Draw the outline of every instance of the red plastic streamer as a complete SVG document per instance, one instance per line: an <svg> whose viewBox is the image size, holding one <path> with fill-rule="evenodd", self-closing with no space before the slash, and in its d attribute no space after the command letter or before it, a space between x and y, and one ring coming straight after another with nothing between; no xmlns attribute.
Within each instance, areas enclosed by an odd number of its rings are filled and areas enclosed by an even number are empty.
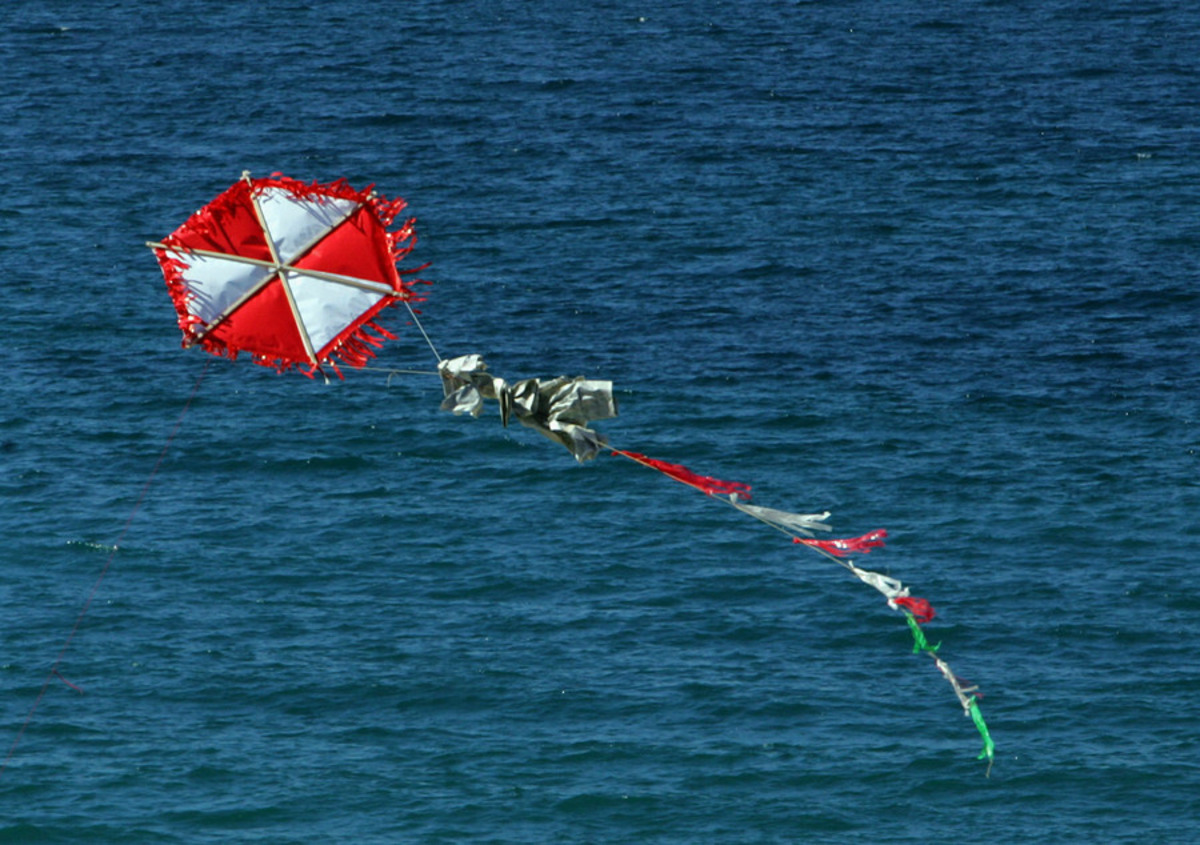
<svg viewBox="0 0 1200 845"><path fill-rule="evenodd" d="M801 543L819 549L838 557L859 553L864 554L869 553L872 548L882 547L887 534L886 529L879 529L858 537L827 540L822 540L802 538L794 538L792 542Z"/></svg>
<svg viewBox="0 0 1200 845"><path fill-rule="evenodd" d="M895 604L905 608L910 612L919 624L925 624L932 620L936 614L932 606L926 599L915 597L898 597L892 600Z"/></svg>
<svg viewBox="0 0 1200 845"><path fill-rule="evenodd" d="M676 480L700 490L707 494L736 495L740 500L749 501L751 486L740 482L725 481L698 474L681 465L650 458L642 454L613 448L612 453L623 456L645 466L655 469Z"/></svg>

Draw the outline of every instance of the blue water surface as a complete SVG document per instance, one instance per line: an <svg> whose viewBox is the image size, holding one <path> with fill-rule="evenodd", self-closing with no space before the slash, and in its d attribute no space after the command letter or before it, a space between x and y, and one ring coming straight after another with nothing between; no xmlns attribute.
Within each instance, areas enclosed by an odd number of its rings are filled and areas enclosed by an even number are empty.
<svg viewBox="0 0 1200 845"><path fill-rule="evenodd" d="M1042 2L443 2L8 2L0 14L0 330L7 363L0 417L0 752L0 842L1193 842L1200 827L1200 602L1191 547L1200 537L1200 123L1200 13L1186 4ZM478 352L506 379L575 373L614 381L622 416L599 425L615 445L753 486L755 503L798 512L830 510L838 537L887 527L890 545L856 562L901 579L939 611L925 631L957 673L976 685L998 751L990 775L953 692L876 591L766 527L652 471L606 455L584 466L530 430L441 413L439 380L386 369L432 370L437 358L404 312L372 370L329 383L181 350L175 315L147 241L161 238L245 171L365 185L408 200L430 289L419 318L441 357Z"/></svg>

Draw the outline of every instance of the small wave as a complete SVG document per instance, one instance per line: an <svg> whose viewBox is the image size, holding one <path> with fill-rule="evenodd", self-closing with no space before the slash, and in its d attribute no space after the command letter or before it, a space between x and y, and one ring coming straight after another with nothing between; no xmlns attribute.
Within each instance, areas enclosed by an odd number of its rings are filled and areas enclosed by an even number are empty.
<svg viewBox="0 0 1200 845"><path fill-rule="evenodd" d="M68 540L66 545L83 548L96 551L113 552L117 551L118 547L114 545L103 544L91 541L77 540Z"/></svg>

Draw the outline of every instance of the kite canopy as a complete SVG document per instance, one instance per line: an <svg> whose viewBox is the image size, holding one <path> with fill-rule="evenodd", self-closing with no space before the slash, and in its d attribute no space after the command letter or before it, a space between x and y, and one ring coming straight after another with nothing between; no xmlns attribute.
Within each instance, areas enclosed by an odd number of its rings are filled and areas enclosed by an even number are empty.
<svg viewBox="0 0 1200 845"><path fill-rule="evenodd" d="M148 243L158 258L179 317L185 347L197 345L214 354L234 358L244 351L261 364L284 370L293 367L307 368L309 376L328 365L337 370L334 359L355 367L363 366L385 340L395 337L373 321L382 310L398 303L421 300L402 276L397 264L416 244L412 218L394 232L388 228L407 203L402 199L387 200L368 188L356 191L344 179L328 184L302 182L279 175L255 179L244 177L194 214L162 243Z"/></svg>

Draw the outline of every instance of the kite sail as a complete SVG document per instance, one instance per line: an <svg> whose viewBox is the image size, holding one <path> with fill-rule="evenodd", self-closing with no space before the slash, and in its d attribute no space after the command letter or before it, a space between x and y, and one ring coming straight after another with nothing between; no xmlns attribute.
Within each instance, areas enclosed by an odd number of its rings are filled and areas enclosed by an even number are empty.
<svg viewBox="0 0 1200 845"><path fill-rule="evenodd" d="M341 374L334 360L360 368L384 340L395 337L374 320L387 307L419 299L411 282L404 281L397 264L416 245L412 219L393 232L388 228L405 206L404 199L388 200L369 188L356 190L343 180L328 184L306 183L279 175L255 179L244 173L242 178L193 215L162 242L148 243L157 256L179 317L185 347L197 345L214 354L235 358L243 351L262 364L282 369L300 367L310 375L329 367Z"/></svg>
<svg viewBox="0 0 1200 845"><path fill-rule="evenodd" d="M341 375L335 361L363 368L379 344L393 336L374 320L387 307L404 303L421 333L430 340L410 304L420 299L404 276L424 268L401 271L396 266L416 244L412 219L393 232L388 228L405 205L403 200L386 200L368 189L355 190L343 180L329 184L305 183L278 175L255 180L247 174L162 241L148 244L158 257L184 336L184 343L230 359L245 351L257 362L283 370L295 367L311 375L329 366ZM934 608L894 577L860 568L850 558L883 546L888 533L882 528L854 538L816 539L813 532L829 530L827 513L798 514L750 504L751 485L704 476L683 466L614 447L590 425L618 414L610 382L577 377L531 378L511 383L488 372L482 356L473 353L443 360L431 342L444 392L443 410L479 417L487 399L498 403L504 426L512 417L568 449L582 463L605 451L659 472L772 527L838 565L882 594L891 610L903 613L914 640L914 652L930 656L985 742L979 758L994 761L994 745L978 706L979 690L956 676L921 628L935 618Z"/></svg>

